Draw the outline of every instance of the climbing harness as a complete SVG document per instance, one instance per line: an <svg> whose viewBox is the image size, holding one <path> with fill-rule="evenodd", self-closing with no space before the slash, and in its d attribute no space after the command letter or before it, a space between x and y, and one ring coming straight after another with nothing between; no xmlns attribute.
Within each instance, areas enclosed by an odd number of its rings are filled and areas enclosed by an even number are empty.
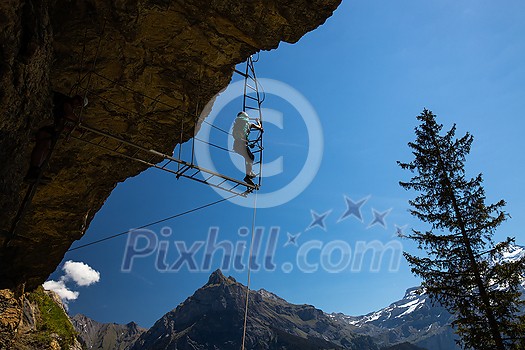
<svg viewBox="0 0 525 350"><path fill-rule="evenodd" d="M259 178L257 184L250 184L234 178L196 165L194 161L194 150L196 141L201 142L228 152L233 151L199 138L198 135L192 138L191 155L191 161L182 160L182 147L184 132L184 116L181 120L179 151L179 157L177 158L127 140L123 138L87 125L82 122L82 116L85 106L82 104L78 118L78 122L72 127L68 125L66 139L72 138L89 144L122 157L140 162L149 166L174 174L176 178L185 177L237 195L245 196L260 187L261 181L260 177L261 171L257 174ZM170 105L158 99L132 89L119 82L104 76L96 71L96 66L106 24L105 20L102 31L99 37L97 48L90 71L83 76L79 76L77 83L73 86L70 92L83 90L84 101L89 95L93 95L128 112L137 113L116 103L97 92L92 86L92 78L96 77L106 80L115 86L119 86L134 94L138 94L156 103L175 110L180 111L194 120L192 127L196 128L198 121L210 125L215 129L230 135L227 131L213 125L191 113ZM246 63L246 71L242 74L245 78L243 110L250 109L257 110L261 119L259 92L251 56ZM16 228L27 210L35 194L42 175L42 171L35 183L31 184L14 219L5 244L7 245L15 233ZM262 134L256 139L249 142L250 147L258 147L253 153L259 155L259 160L254 164L262 164ZM84 67L87 36L87 28L84 34L84 44L82 50L80 66ZM41 169L46 169L51 155L56 145L56 138ZM253 88L250 82L255 85L256 97L251 96L247 89ZM248 105L248 98L259 102L254 106ZM199 107L197 103L196 113ZM150 119L146 116L140 117ZM198 177L199 173L202 178Z"/></svg>

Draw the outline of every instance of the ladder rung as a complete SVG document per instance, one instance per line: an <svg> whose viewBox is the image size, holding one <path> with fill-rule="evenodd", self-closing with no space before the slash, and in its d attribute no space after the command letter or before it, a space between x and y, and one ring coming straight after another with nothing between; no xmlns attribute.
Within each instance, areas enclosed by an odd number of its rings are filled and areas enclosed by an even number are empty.
<svg viewBox="0 0 525 350"><path fill-rule="evenodd" d="M122 146L122 143L120 143L114 150L113 148L113 152L117 152Z"/></svg>
<svg viewBox="0 0 525 350"><path fill-rule="evenodd" d="M82 130L81 135L87 137L83 141L126 158L141 162L153 167L176 175L177 179L184 177L219 188L244 197L252 191L257 189L258 186L205 169L193 164L172 157L163 153L137 145L125 140L104 132L81 125ZM202 179L196 176L200 173L204 174ZM177 163L178 167L172 166L168 166L173 163ZM248 190L244 192L241 190L244 186ZM73 135L73 138L82 140L74 135ZM258 109L248 106L247 108L254 109ZM99 135L99 137L91 137L95 135ZM258 148L256 152L261 152ZM257 164L261 163L260 160ZM212 179L217 178L217 180Z"/></svg>
<svg viewBox="0 0 525 350"><path fill-rule="evenodd" d="M247 83L246 82L246 86L254 91L258 91L257 88L253 87Z"/></svg>
<svg viewBox="0 0 525 350"><path fill-rule="evenodd" d="M181 169L177 175L177 179L181 178L179 177L181 176L192 167L188 166L189 165L184 165Z"/></svg>
<svg viewBox="0 0 525 350"><path fill-rule="evenodd" d="M246 106L244 107L250 109L255 110L260 110L260 108L256 107Z"/></svg>
<svg viewBox="0 0 525 350"><path fill-rule="evenodd" d="M258 98L250 96L251 95L244 95L245 97L256 101L259 101Z"/></svg>
<svg viewBox="0 0 525 350"><path fill-rule="evenodd" d="M247 74L236 69L235 68L234 72L242 76L246 79L250 79L255 82L256 80L254 76L253 77L254 72L253 69L250 69L251 73L250 75L250 72Z"/></svg>
<svg viewBox="0 0 525 350"><path fill-rule="evenodd" d="M238 74L246 78L248 77L246 74L236 69L234 71Z"/></svg>
<svg viewBox="0 0 525 350"><path fill-rule="evenodd" d="M132 158L136 158L136 156L140 151L141 150L136 150L130 157Z"/></svg>
<svg viewBox="0 0 525 350"><path fill-rule="evenodd" d="M201 170L197 170L197 171L188 177L192 178L197 175L200 171Z"/></svg>
<svg viewBox="0 0 525 350"><path fill-rule="evenodd" d="M107 138L105 135L104 138L103 136L97 144L98 145L99 145Z"/></svg>
<svg viewBox="0 0 525 350"><path fill-rule="evenodd" d="M248 73L247 74L249 79L250 77L253 81L257 80L255 78L255 73L254 71L250 69Z"/></svg>
<svg viewBox="0 0 525 350"><path fill-rule="evenodd" d="M161 169L165 169L167 165L168 165L173 162L171 161L173 160L169 160L168 162L161 167Z"/></svg>

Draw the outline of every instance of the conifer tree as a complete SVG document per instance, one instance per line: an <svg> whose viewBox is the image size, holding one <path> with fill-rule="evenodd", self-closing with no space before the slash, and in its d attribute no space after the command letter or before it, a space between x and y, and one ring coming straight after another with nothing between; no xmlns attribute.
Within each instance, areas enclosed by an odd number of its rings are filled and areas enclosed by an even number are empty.
<svg viewBox="0 0 525 350"><path fill-rule="evenodd" d="M456 126L441 136L442 125L436 122L436 116L426 108L417 118L421 123L415 130L417 140L408 144L415 158L411 163L398 163L402 168L410 171L413 175L409 182L399 182L404 189L418 191L417 197L409 202L412 215L429 224L429 231L413 231L405 237L415 241L425 254L420 257L404 252L414 274L422 277L422 284L433 301L437 301L455 316L453 326L459 336L459 345L467 349L525 349L524 320L522 307L520 283L525 269L525 259L502 262L502 257L514 240L509 238L504 242L495 244L493 238L494 231L508 217L503 210L505 203L502 199L494 204L487 204L481 173L470 180L466 178L464 165L467 155L470 151L473 138L469 133L460 138L455 138Z"/></svg>

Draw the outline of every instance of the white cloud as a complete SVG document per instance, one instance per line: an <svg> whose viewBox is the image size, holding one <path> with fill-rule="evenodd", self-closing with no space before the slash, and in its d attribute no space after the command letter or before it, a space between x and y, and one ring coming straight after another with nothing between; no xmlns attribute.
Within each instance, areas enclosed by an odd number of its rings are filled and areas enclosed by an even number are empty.
<svg viewBox="0 0 525 350"><path fill-rule="evenodd" d="M88 286L94 284L100 280L100 273L92 268L88 265L82 262L76 262L69 260L64 263L63 271L65 272L64 280L72 280L79 286Z"/></svg>
<svg viewBox="0 0 525 350"><path fill-rule="evenodd" d="M62 269L64 271L64 275L57 281L52 280L46 281L43 285L45 290L55 291L62 300L66 308L69 301L78 299L79 293L80 292L71 290L66 284L67 282L72 281L78 286L82 287L91 285L100 281L100 273L92 268L88 265L82 262L76 262L69 260L65 262L65 263Z"/></svg>
<svg viewBox="0 0 525 350"><path fill-rule="evenodd" d="M53 291L58 294L61 299L62 299L64 303L66 303L71 300L75 300L79 297L79 292L73 291L67 288L64 281L62 280L58 281L51 280L47 281L43 284L44 289L47 290Z"/></svg>

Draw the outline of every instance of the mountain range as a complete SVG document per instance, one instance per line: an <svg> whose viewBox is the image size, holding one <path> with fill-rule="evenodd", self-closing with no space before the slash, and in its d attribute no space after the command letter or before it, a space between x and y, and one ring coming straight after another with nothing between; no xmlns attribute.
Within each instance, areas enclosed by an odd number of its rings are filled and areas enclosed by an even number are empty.
<svg viewBox="0 0 525 350"><path fill-rule="evenodd" d="M452 321L452 316L446 309L439 305L433 304L429 297L421 288L415 287L407 290L403 298L378 311L362 316L349 316L339 313L333 313L329 315L338 321L347 323L358 327L358 333L372 336L380 344L397 344L403 342L408 342L429 350L448 350L459 349L455 343L456 337L450 325Z"/></svg>
<svg viewBox="0 0 525 350"><path fill-rule="evenodd" d="M415 287L408 290L404 298L379 311L363 316L349 316L339 313L328 314L310 305L295 305L266 290L250 291L245 348L250 349L357 349L361 350L404 349L455 350L452 331L449 325L451 316L443 308L432 305L425 294ZM83 315L76 315L71 319L86 349L122 350L169 349L239 349L241 345L247 288L232 277L226 277L218 270L210 275L208 282L182 303L162 317L148 330L138 327L134 322L124 325L99 323Z"/></svg>
<svg viewBox="0 0 525 350"><path fill-rule="evenodd" d="M295 305L267 290L249 291L249 305L247 317L245 349L307 349L410 350L454 350L459 348L455 343L456 337L450 325L453 318L442 306L433 303L421 287L407 289L403 298L378 311L360 316L350 316L340 313L327 313L310 305ZM247 288L232 277L226 277L218 270L211 274L207 283L174 309L164 315L148 330L139 327L134 323L123 325L98 323L82 315L73 316L73 323L84 345L89 349L120 350L224 349L240 349L242 341ZM514 247L504 256L504 260L513 260L525 256L525 247Z"/></svg>
<svg viewBox="0 0 525 350"><path fill-rule="evenodd" d="M132 322L124 325L113 323L99 323L82 314L77 314L71 318L72 323L79 335L80 342L85 349L101 349L124 350L129 348L147 329L139 327L136 323Z"/></svg>

